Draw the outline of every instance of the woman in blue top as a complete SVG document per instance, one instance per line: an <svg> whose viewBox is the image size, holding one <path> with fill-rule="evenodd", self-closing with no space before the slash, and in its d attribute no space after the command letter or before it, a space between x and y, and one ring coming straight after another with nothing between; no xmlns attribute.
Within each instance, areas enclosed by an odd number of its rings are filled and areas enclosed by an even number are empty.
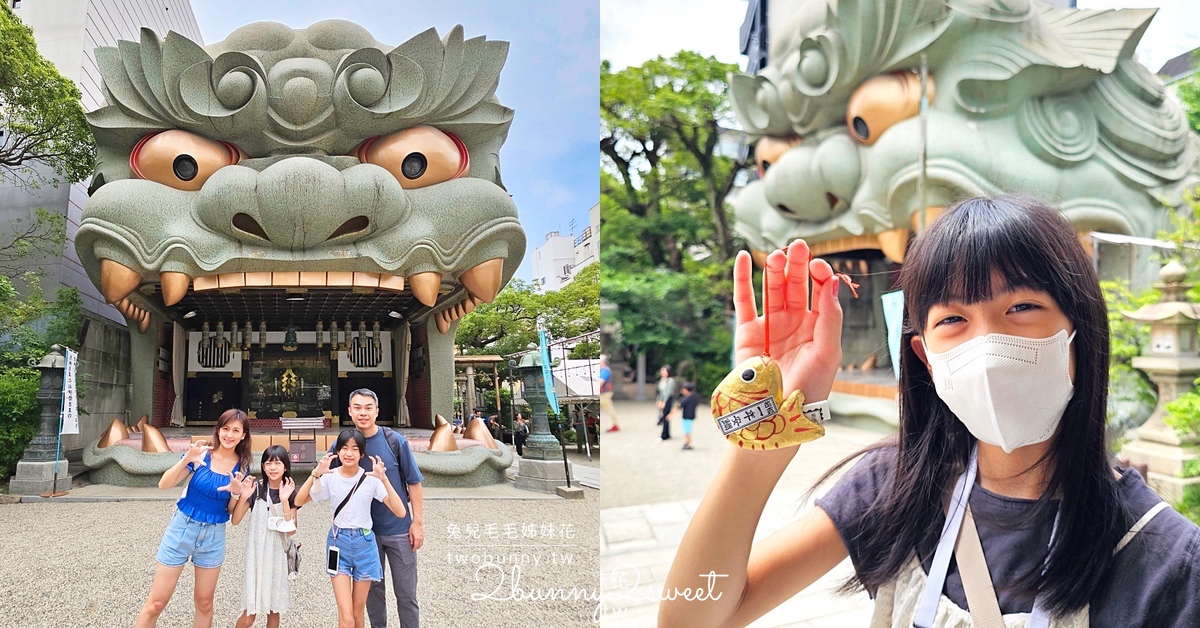
<svg viewBox="0 0 1200 628"><path fill-rule="evenodd" d="M195 627L212 626L213 600L218 576L225 557L225 524L230 518L231 506L243 491L253 490L254 480L250 473L250 435L246 414L239 409L229 409L220 416L214 432L215 447L204 443L193 443L178 463L164 473L159 483L160 489L168 489L178 484L188 473L192 474L161 541L157 557L158 563L149 595L140 612L135 627L154 626L171 597L185 565L190 558L195 566Z"/></svg>

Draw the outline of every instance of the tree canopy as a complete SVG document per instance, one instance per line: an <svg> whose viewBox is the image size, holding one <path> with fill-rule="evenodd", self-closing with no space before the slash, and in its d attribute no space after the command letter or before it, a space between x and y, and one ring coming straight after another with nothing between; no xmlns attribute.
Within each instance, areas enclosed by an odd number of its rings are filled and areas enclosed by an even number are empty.
<svg viewBox="0 0 1200 628"><path fill-rule="evenodd" d="M702 392L712 389L730 368L732 304L731 262L740 244L727 217L726 200L740 173L749 166L732 154L740 141L728 97L727 75L738 68L683 50L669 59L660 57L615 73L606 61L601 68L601 189L602 235L601 260L605 300L615 305L621 340L633 352L646 354L649 364L681 366L679 376L697 381Z"/></svg>
<svg viewBox="0 0 1200 628"><path fill-rule="evenodd" d="M461 320L456 333L456 343L465 353L506 355L526 350L528 344L538 342L537 323L541 318L550 339L562 339L574 337L599 328L600 269L598 264L592 264L579 271L572 281L557 291L538 293L530 282L513 278L492 303L483 303Z"/></svg>
<svg viewBox="0 0 1200 628"><path fill-rule="evenodd" d="M84 116L80 92L74 83L60 74L53 64L39 53L31 30L20 21L5 2L0 9L0 85L0 110L3 114L0 141L0 179L36 188L44 184L73 183L86 179L92 172L95 156L94 138Z"/></svg>

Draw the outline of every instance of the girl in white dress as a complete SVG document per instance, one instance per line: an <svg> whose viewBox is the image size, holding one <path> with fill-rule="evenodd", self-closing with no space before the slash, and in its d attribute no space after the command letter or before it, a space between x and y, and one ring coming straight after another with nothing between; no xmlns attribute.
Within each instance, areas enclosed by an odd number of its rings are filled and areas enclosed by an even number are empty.
<svg viewBox="0 0 1200 628"><path fill-rule="evenodd" d="M288 611L290 601L286 552L288 537L295 534L296 526L295 484L291 476L288 452L281 446L273 444L264 451L261 461L263 480L255 490L243 493L232 515L233 524L237 525L249 510L250 515L245 564L246 573L242 596L243 614L237 619L236 628L247 628L253 625L257 614L267 612L267 628L277 628L280 624L281 613Z"/></svg>

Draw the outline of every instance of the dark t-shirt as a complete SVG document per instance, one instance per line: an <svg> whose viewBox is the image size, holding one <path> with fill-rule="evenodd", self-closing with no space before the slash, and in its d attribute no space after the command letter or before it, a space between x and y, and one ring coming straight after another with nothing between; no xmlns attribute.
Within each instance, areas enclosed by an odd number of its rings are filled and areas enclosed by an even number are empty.
<svg viewBox="0 0 1200 628"><path fill-rule="evenodd" d="M1112 576L1105 592L1090 607L1090 624L1095 626L1200 627L1200 528L1171 508L1158 513L1114 559ZM1010 582L1040 566L1050 537L1054 516L1053 511L1035 521L1030 515L1035 501L1002 496L975 485L969 499L993 583ZM856 526L854 521L866 510L886 482L896 458L895 447L869 452L824 496L815 501L829 515L838 530L857 569L861 557L856 539L869 532ZM1135 521L1161 500L1132 469L1117 469L1122 474L1118 483L1119 495ZM1008 587L995 586L1001 609L1004 614L1031 612L1034 598L1012 592ZM951 563L943 593L962 609L968 607L955 561ZM928 574L933 554L921 557L923 568ZM1015 527L1012 523L1026 521L1033 525Z"/></svg>
<svg viewBox="0 0 1200 628"><path fill-rule="evenodd" d="M690 394L682 397L678 400L681 410L683 419L694 420L696 415L696 409L699 403L699 396L693 392Z"/></svg>

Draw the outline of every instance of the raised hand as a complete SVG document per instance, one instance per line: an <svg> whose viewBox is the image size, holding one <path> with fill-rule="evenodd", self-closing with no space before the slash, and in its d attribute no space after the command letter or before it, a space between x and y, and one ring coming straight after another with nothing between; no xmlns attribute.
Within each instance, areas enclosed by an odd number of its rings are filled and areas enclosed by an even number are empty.
<svg viewBox="0 0 1200 628"><path fill-rule="evenodd" d="M254 483L254 478L246 473L239 471L231 477L230 483L216 490L228 492L235 497L242 497L245 492L253 489Z"/></svg>
<svg viewBox="0 0 1200 628"><path fill-rule="evenodd" d="M372 463L372 471L368 474L382 481L386 479L385 473L386 469L380 457L376 456L371 457Z"/></svg>
<svg viewBox="0 0 1200 628"><path fill-rule="evenodd" d="M319 462L314 472L318 477L330 472L330 467L332 463L336 458L336 454L331 452L325 454Z"/></svg>
<svg viewBox="0 0 1200 628"><path fill-rule="evenodd" d="M284 477L281 482L279 492L280 501L286 503L290 497L295 493L295 483L290 477Z"/></svg>
<svg viewBox="0 0 1200 628"><path fill-rule="evenodd" d="M189 463L193 463L197 466L204 466L204 462L205 454L213 448L204 441L192 442L184 456L185 464Z"/></svg>
<svg viewBox="0 0 1200 628"><path fill-rule="evenodd" d="M827 399L841 361L841 336L842 311L837 299L838 281L828 263L819 259L813 260L806 242L797 239L789 245L786 253L776 250L769 255L764 273L769 289L771 358L779 364L783 375L784 394L800 389L807 403ZM743 251L738 254L734 269L734 301L736 317L735 342L735 364L765 352L764 318L758 315L752 280L752 265L750 255ZM810 307L807 285L811 276L813 284L813 299Z"/></svg>

